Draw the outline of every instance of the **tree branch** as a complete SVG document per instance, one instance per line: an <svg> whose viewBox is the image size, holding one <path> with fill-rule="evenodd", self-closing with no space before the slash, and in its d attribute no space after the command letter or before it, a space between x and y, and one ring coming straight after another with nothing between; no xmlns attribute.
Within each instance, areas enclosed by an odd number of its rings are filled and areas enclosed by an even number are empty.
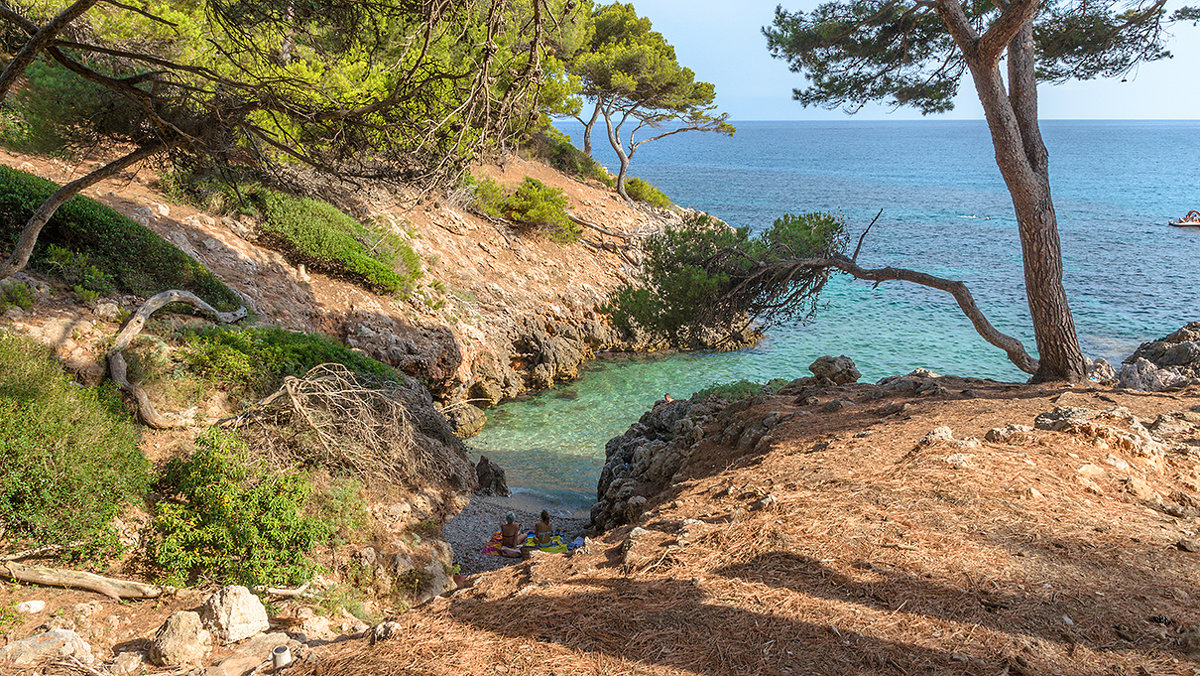
<svg viewBox="0 0 1200 676"><path fill-rule="evenodd" d="M980 39L978 43L979 55L991 66L998 64L1000 56L1025 25L1031 21L1041 4L1040 0L1012 0Z"/></svg>
<svg viewBox="0 0 1200 676"><path fill-rule="evenodd" d="M96 4L100 0L78 0L57 15L48 23L36 31L13 57L0 75L0 101L4 100L15 82L42 49L46 47L54 38L72 22ZM12 20L6 11L6 18ZM20 26L23 22L16 22Z"/></svg>

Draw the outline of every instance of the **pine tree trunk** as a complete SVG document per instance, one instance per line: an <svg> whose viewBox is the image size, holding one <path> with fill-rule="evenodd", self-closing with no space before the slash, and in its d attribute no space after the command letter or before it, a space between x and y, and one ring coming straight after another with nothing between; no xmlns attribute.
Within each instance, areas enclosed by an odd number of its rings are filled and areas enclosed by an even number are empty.
<svg viewBox="0 0 1200 676"><path fill-rule="evenodd" d="M593 129L599 118L601 111L601 100L598 98L592 115L589 121L584 125L583 146L583 152L591 157L592 154L592 135Z"/></svg>
<svg viewBox="0 0 1200 676"><path fill-rule="evenodd" d="M1059 381L1079 382L1086 379L1086 370L1063 284L1061 247L1049 184L1047 156L1038 131L1036 97L1032 59L1026 59L1023 48L1016 51L1017 64L1010 64L1009 73L1012 95L1007 92L998 67L967 59L991 133L998 166L1009 190L1017 217L1023 256L1026 292L1039 354L1039 367L1033 382ZM1033 39L1031 33L1023 32L1014 42Z"/></svg>

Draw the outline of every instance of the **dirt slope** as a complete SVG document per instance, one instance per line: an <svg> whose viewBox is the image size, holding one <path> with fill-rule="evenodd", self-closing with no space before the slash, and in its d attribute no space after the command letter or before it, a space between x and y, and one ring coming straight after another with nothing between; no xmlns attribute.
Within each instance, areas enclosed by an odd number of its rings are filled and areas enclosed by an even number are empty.
<svg viewBox="0 0 1200 676"><path fill-rule="evenodd" d="M541 556L517 566L479 576L474 586L398 618L401 639L369 646L366 641L329 650L299 674L813 674L1200 674L1200 609L1200 554L1183 550L1197 537L1200 470L1200 390L1161 395L1088 388L1032 387L945 378L917 378L911 387L796 388L725 407L697 408L703 431L671 488L651 499L637 526L616 528L570 556ZM742 449L730 440L769 417L778 423ZM1039 424L1053 429L1031 429L1038 415L1068 406ZM946 424L953 432L924 441L929 432Z"/></svg>

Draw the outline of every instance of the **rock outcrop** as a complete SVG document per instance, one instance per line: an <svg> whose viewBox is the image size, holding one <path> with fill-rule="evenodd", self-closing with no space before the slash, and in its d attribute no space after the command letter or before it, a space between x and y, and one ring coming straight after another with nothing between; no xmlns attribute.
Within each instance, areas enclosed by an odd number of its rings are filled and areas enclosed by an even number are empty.
<svg viewBox="0 0 1200 676"><path fill-rule="evenodd" d="M27 667L39 666L48 662L66 658L74 658L85 664L91 664L94 660L90 645L73 631L65 629L52 629L25 639L11 642L0 649L0 666Z"/></svg>
<svg viewBox="0 0 1200 676"><path fill-rule="evenodd" d="M505 472L499 465L485 456L481 455L480 460L475 469L479 487L478 492L484 495L508 497L511 493L506 482Z"/></svg>
<svg viewBox="0 0 1200 676"><path fill-rule="evenodd" d="M861 375L853 361L849 357L843 356L834 357L826 355L819 358L809 366L809 370L819 379L827 379L838 385L857 382Z"/></svg>
<svg viewBox="0 0 1200 676"><path fill-rule="evenodd" d="M1177 331L1158 340L1144 343L1123 363L1119 375L1120 385L1127 389L1162 391L1200 383L1200 322L1192 322Z"/></svg>

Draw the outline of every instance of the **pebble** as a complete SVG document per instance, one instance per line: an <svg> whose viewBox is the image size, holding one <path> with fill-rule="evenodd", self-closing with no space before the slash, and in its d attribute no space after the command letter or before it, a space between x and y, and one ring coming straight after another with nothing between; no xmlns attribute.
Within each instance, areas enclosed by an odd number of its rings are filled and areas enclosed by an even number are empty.
<svg viewBox="0 0 1200 676"><path fill-rule="evenodd" d="M1200 540L1192 539L1182 539L1177 544L1178 548L1185 552L1200 553Z"/></svg>
<svg viewBox="0 0 1200 676"><path fill-rule="evenodd" d="M17 604L16 609L18 612L28 614L34 614L42 612L46 606L46 602L41 600L30 600Z"/></svg>

